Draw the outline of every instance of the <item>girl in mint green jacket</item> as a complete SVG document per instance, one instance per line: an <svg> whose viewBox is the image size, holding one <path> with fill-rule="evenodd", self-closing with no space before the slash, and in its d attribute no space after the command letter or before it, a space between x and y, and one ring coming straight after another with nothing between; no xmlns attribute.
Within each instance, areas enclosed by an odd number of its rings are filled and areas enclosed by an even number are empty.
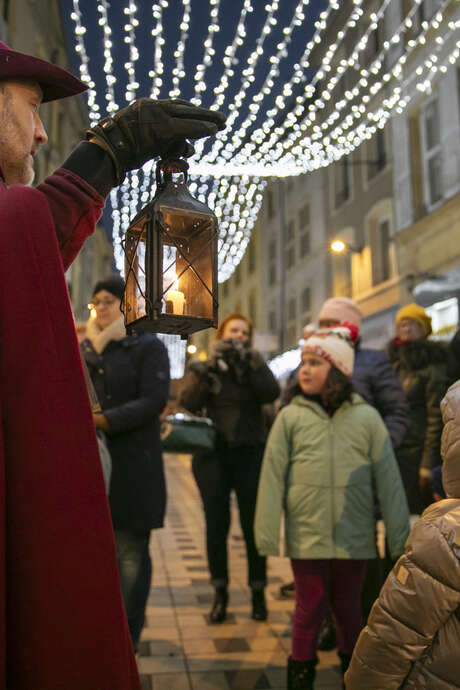
<svg viewBox="0 0 460 690"><path fill-rule="evenodd" d="M302 350L302 363L294 396L289 405L280 412L268 437L259 485L255 521L255 534L258 551L263 555L279 555L280 522L283 511L285 519L285 555L290 557L295 579L296 604L292 636L292 652L288 665L288 688L294 690L312 689L315 673L317 641L321 624L329 605L337 628L339 655L345 672L362 625L361 610L361 592L367 559L376 558L373 484L376 490L385 523L391 556L395 558L402 554L409 531L409 513L403 487L388 433L378 412L353 391L350 381L354 358L353 340L358 330L351 324L342 324L334 328L320 330L307 340Z"/></svg>

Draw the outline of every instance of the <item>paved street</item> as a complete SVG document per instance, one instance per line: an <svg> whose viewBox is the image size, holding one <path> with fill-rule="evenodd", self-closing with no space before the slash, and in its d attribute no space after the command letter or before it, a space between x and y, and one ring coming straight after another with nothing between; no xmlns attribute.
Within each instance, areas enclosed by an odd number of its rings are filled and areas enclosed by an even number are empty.
<svg viewBox="0 0 460 690"><path fill-rule="evenodd" d="M209 625L207 614L214 595L209 584L205 553L204 524L199 496L190 469L190 457L165 455L169 499L165 529L154 532L151 544L154 568L153 583L147 609L147 623L142 636L139 663L143 690L214 690L285 689L286 659L290 649L290 624L294 601L279 600L278 595L279 584L292 578L288 559L270 559L267 598L269 617L267 624L251 621L249 593L246 583L245 549L236 513L234 513L230 543L231 588L228 620L222 625ZM333 690L341 688L336 652L321 653L316 686L317 690Z"/></svg>

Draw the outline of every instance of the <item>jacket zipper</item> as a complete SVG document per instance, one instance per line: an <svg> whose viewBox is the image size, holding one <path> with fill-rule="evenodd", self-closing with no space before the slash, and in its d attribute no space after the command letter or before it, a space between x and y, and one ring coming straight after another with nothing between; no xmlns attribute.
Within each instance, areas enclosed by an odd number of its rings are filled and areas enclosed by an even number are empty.
<svg viewBox="0 0 460 690"><path fill-rule="evenodd" d="M333 453L334 449L334 439L333 424L332 419L329 420L330 428L330 446L331 450L330 457L330 471L331 493L331 538L335 554L336 547L334 537L335 512L334 507L334 478L334 457Z"/></svg>

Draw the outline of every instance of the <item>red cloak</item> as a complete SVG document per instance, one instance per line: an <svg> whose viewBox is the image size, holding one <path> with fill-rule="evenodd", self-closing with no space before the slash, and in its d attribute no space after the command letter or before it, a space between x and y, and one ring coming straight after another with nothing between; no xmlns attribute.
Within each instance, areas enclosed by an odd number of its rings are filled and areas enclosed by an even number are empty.
<svg viewBox="0 0 460 690"><path fill-rule="evenodd" d="M77 176L61 168L36 189L15 184L7 190L0 181L0 512L0 686L9 690L138 690L140 685L122 602L111 522L105 493L92 418L64 275L86 237L92 233L104 202L95 190Z"/></svg>

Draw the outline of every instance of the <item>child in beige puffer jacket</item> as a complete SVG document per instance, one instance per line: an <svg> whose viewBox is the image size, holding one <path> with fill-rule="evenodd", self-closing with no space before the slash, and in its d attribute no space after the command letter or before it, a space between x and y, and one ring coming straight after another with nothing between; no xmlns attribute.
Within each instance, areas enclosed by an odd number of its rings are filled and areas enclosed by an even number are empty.
<svg viewBox="0 0 460 690"><path fill-rule="evenodd" d="M406 545L406 553L399 560L390 574L371 612L367 626L362 632L355 648L351 663L345 678L347 690L419 690L460 690L460 421L460 381L450 387L441 404L444 426L441 450L443 458L443 483L447 498L428 507L420 520L413 528Z"/></svg>

